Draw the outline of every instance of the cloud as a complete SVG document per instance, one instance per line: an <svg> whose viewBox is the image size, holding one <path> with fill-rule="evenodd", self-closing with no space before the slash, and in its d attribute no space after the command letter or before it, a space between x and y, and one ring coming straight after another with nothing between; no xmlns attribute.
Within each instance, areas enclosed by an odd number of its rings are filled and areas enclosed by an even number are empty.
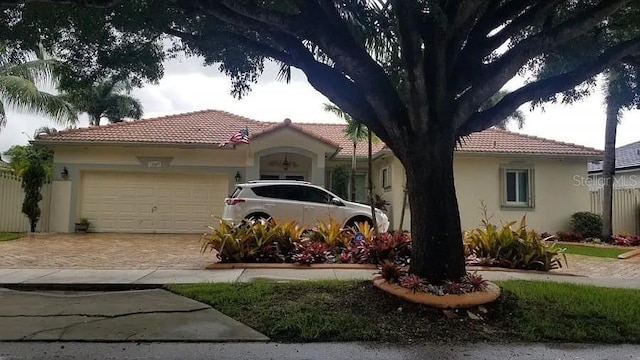
<svg viewBox="0 0 640 360"><path fill-rule="evenodd" d="M340 122L334 116L323 111L322 104L329 101L310 85L301 71L293 68L291 84L277 81L276 77L279 67L276 63L266 62L264 73L257 84L253 85L253 91L240 101L229 94L231 87L229 79L218 71L216 65L204 67L201 58L180 56L165 62L165 76L156 84L149 84L140 89L134 90L133 95L141 100L147 118L177 113L207 109L217 109L264 121L281 121L287 117L296 122ZM526 104L522 109L527 117L524 129L516 131L557 140L575 143L602 149L604 145L604 125L605 119L602 92L598 92L581 102L571 105L549 104L544 111L537 109L531 112ZM29 139L24 133L30 136L37 127L54 125L58 130L65 127L53 123L45 118L17 112L7 108L8 125L0 134L0 153L15 144L25 144ZM617 142L621 145L640 140L640 110L625 112L618 130ZM521 79L510 82L511 87L521 85ZM87 126L88 122L83 116L79 126Z"/></svg>

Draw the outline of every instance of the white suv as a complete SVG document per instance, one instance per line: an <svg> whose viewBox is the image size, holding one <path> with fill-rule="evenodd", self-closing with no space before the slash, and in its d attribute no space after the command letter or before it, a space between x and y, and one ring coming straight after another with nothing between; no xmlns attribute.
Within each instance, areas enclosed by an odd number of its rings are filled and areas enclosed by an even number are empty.
<svg viewBox="0 0 640 360"><path fill-rule="evenodd" d="M245 219L271 218L283 221L289 221L294 220L307 228L313 228L318 221L327 222L331 219L338 222L344 226L352 226L357 222L371 222L371 215L370 206L362 204L346 201L321 187L306 182L296 181L268 180L270 181L253 181L243 184L238 184L232 195L225 199L225 205L223 219L234 223L238 223ZM388 218L380 209L376 209L376 221L380 231L387 231L389 224Z"/></svg>

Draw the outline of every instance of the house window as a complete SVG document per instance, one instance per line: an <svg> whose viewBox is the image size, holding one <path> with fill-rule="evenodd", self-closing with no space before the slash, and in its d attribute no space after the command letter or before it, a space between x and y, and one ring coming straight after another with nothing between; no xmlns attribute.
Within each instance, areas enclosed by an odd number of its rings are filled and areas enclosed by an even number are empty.
<svg viewBox="0 0 640 360"><path fill-rule="evenodd" d="M389 190L391 187L391 167L386 167L381 170L381 178L382 188L385 190Z"/></svg>
<svg viewBox="0 0 640 360"><path fill-rule="evenodd" d="M533 168L506 168L502 169L502 207L525 207L534 208L533 185Z"/></svg>

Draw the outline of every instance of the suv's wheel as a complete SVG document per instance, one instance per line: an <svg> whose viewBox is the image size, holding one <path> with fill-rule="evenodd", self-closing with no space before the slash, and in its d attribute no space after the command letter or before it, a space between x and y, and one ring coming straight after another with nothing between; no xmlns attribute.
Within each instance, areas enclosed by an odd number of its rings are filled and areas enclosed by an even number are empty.
<svg viewBox="0 0 640 360"><path fill-rule="evenodd" d="M271 220L271 216L265 213L251 213L253 214L249 214L245 219L253 221L263 220Z"/></svg>

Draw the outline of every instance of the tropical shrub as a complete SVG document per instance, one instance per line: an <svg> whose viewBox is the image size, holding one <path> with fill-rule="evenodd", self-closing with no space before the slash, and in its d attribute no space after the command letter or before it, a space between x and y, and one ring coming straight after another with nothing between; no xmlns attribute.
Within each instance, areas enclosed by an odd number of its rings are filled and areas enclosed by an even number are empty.
<svg viewBox="0 0 640 360"><path fill-rule="evenodd" d="M24 192L24 198L22 206L22 212L29 220L31 233L36 231L36 227L41 215L41 210L38 203L42 200L41 190L46 180L46 172L42 161L36 152L29 154L29 162L26 169L22 175L22 180L21 185Z"/></svg>
<svg viewBox="0 0 640 360"><path fill-rule="evenodd" d="M500 229L486 219L482 220L484 226L464 233L464 241L467 252L471 254L467 260L472 264L477 264L510 268L547 271L562 267L559 255L564 255L562 249L556 247L554 243L547 243L536 231L526 229L526 217L523 216L516 229L511 227L519 223L515 221L506 224Z"/></svg>
<svg viewBox="0 0 640 360"><path fill-rule="evenodd" d="M301 227L294 222L279 224L272 220L264 220L248 221L235 225L224 220L220 220L217 228L210 227L212 232L203 236L202 252L216 250L216 256L223 262L285 262L290 259L291 254L295 247L295 243L300 241L302 231Z"/></svg>
<svg viewBox="0 0 640 360"><path fill-rule="evenodd" d="M575 212L571 217L570 224L573 231L582 234L583 237L588 238L596 238L600 236L602 232L602 219L600 215L590 212Z"/></svg>
<svg viewBox="0 0 640 360"><path fill-rule="evenodd" d="M330 218L327 223L320 221L314 229L307 233L307 240L314 242L320 242L326 244L329 248L334 249L335 247L339 247L343 248L349 246L352 239L353 235L350 229L343 229L341 224Z"/></svg>

